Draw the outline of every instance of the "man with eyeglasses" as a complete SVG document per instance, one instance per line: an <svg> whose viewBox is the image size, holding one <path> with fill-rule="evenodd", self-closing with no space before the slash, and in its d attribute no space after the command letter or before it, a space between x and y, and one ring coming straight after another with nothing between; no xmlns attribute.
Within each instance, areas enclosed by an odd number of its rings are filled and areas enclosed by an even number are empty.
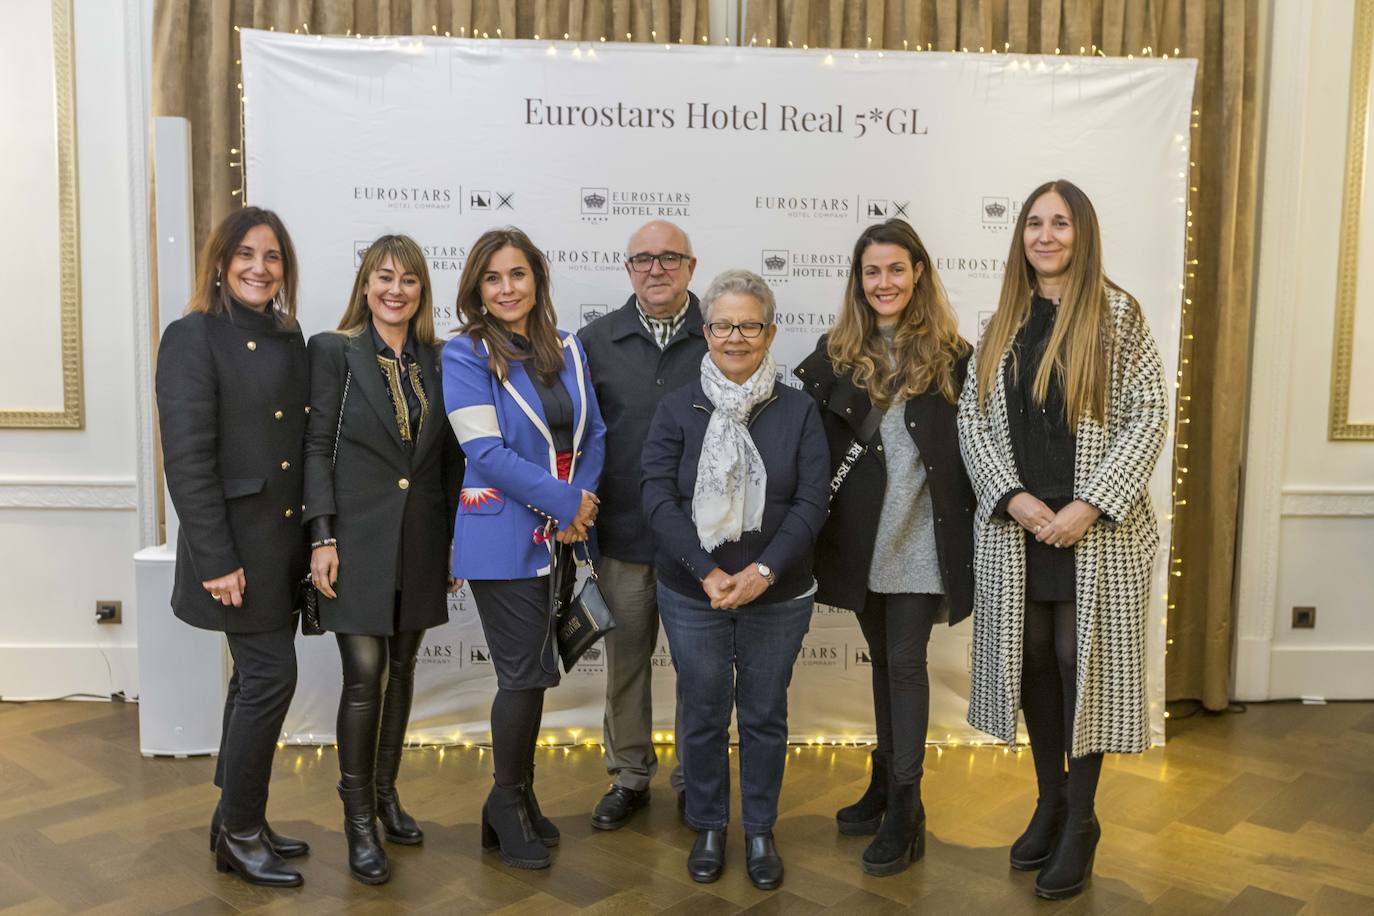
<svg viewBox="0 0 1374 916"><path fill-rule="evenodd" d="M604 728L605 761L614 782L595 808L591 825L602 830L620 829L649 799L649 784L658 767L652 737L653 714L651 686L652 659L659 633L653 537L642 517L640 489L642 446L659 401L666 393L697 380L706 350L698 298L687 289L696 265L688 235L672 222L651 221L632 234L626 249L626 270L634 292L622 307L596 320L578 332L587 353L593 386L607 427L605 468L598 491L599 585L618 624L606 637L607 689ZM682 782L680 766L669 777L682 808Z"/></svg>

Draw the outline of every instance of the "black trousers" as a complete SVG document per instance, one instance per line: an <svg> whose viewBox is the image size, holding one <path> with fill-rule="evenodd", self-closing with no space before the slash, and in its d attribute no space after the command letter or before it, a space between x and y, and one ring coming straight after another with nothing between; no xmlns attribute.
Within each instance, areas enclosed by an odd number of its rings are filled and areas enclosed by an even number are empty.
<svg viewBox="0 0 1374 916"><path fill-rule="evenodd" d="M928 726L930 689L927 661L928 642L940 607L941 596L929 594L882 594L869 592L858 619L872 659L872 683L875 718L879 750L892 754L892 775L895 782L903 785L916 783L922 774L925 744Z"/></svg>
<svg viewBox="0 0 1374 916"><path fill-rule="evenodd" d="M389 636L336 633L342 661L343 685L337 716L337 732L341 784L346 788L360 788L373 782L374 774L382 785L393 785L396 776L391 755L379 755L379 747L395 752L394 763L399 763L399 750L404 741L412 703L417 655L426 630L401 631ZM378 771L379 756L385 756L388 763L386 772Z"/></svg>
<svg viewBox="0 0 1374 916"><path fill-rule="evenodd" d="M1028 602L1025 609L1023 636L1022 708L1028 730L1040 797L1048 800L1064 795L1070 808L1082 811L1092 811L1103 759L1100 753L1075 757L1071 755L1076 693L1077 656L1076 605L1071 602Z"/></svg>
<svg viewBox="0 0 1374 916"><path fill-rule="evenodd" d="M272 762L283 722L296 689L295 620L289 627L257 633L225 633L234 665L224 707L221 744L213 783L221 789L221 816L224 829L238 833L264 824Z"/></svg>

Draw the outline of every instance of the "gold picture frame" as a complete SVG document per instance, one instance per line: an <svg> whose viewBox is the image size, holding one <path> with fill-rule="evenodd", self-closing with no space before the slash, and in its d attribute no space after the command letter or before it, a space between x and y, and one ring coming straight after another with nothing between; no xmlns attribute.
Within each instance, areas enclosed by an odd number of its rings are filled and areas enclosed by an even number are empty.
<svg viewBox="0 0 1374 916"><path fill-rule="evenodd" d="M1350 415L1351 390L1357 354L1355 346L1361 225L1364 209L1365 185L1369 160L1367 150L1371 91L1372 61L1374 54L1374 0L1357 0L1353 40L1347 149L1342 207L1330 402L1329 439L1374 441L1374 421L1355 422ZM1374 352L1365 352L1361 357L1374 364Z"/></svg>
<svg viewBox="0 0 1374 916"><path fill-rule="evenodd" d="M0 410L0 428L84 429L84 404L82 356L79 224L72 26L73 21L72 0L52 0L51 9L53 56L53 98L56 134L58 202L59 217L60 311L63 406L61 410Z"/></svg>

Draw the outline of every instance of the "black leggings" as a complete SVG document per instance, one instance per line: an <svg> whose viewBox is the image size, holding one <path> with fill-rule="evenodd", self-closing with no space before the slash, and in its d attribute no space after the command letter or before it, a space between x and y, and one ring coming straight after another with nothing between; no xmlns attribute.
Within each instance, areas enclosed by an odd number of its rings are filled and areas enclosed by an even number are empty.
<svg viewBox="0 0 1374 916"><path fill-rule="evenodd" d="M399 748L404 740L412 702L417 654L425 632L421 629L382 636L336 633L343 670L343 687L337 718L338 753L342 784L346 788L359 788L373 782L378 746ZM383 702L383 680L387 683Z"/></svg>
<svg viewBox="0 0 1374 916"><path fill-rule="evenodd" d="M507 788L522 785L530 779L544 702L545 688L515 689L499 688L491 708L491 727L495 782L499 786Z"/></svg>
<svg viewBox="0 0 1374 916"><path fill-rule="evenodd" d="M1069 808L1091 811L1104 757L1099 753L1076 757L1070 756L1076 693L1076 609L1073 603L1051 603L1027 602L1024 618L1023 663L1021 701L1029 735L1040 797L1048 801L1066 792Z"/></svg>
<svg viewBox="0 0 1374 916"><path fill-rule="evenodd" d="M893 780L899 784L912 784L918 781L922 773L929 714L930 687L927 660L928 643L940 606L941 596L928 594L883 594L868 592L863 611L858 616L872 663L872 688L879 750L891 754Z"/></svg>

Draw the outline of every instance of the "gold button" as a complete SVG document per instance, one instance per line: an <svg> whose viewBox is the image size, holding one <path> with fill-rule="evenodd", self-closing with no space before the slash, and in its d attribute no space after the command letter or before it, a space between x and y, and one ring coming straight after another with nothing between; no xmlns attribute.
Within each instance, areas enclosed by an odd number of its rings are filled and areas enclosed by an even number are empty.
<svg viewBox="0 0 1374 916"><path fill-rule="evenodd" d="M408 489L410 484L407 478L401 478L398 482L398 487L403 490Z"/></svg>
<svg viewBox="0 0 1374 916"><path fill-rule="evenodd" d="M284 414L282 410L278 410L274 412L274 418L277 420L281 420L284 418Z"/></svg>
<svg viewBox="0 0 1374 916"><path fill-rule="evenodd" d="M246 345L248 350L255 351L257 347L256 341L249 340Z"/></svg>
<svg viewBox="0 0 1374 916"><path fill-rule="evenodd" d="M286 460L282 461L280 466L282 470L289 470L290 466L290 462Z"/></svg>
<svg viewBox="0 0 1374 916"><path fill-rule="evenodd" d="M293 509L287 508L284 512L284 516L287 518L292 518L295 514Z"/></svg>
<svg viewBox="0 0 1374 916"><path fill-rule="evenodd" d="M312 408L308 405L307 404L304 408L305 413L310 413L311 409Z"/></svg>

